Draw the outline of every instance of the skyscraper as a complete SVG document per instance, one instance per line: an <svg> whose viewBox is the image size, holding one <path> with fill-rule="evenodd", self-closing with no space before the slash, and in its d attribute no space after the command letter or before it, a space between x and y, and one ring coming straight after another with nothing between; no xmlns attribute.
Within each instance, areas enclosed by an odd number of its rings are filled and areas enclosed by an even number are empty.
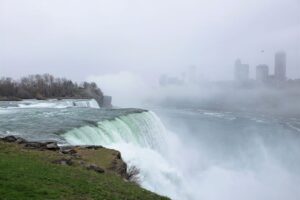
<svg viewBox="0 0 300 200"><path fill-rule="evenodd" d="M274 75L276 80L279 81L285 81L286 79L286 53L284 52L277 52L275 55L275 73Z"/></svg>
<svg viewBox="0 0 300 200"><path fill-rule="evenodd" d="M237 59L239 60L236 60L235 65L235 79L236 81L241 82L248 81L249 79L249 65L245 64L243 64L242 65L241 60Z"/></svg>
<svg viewBox="0 0 300 200"><path fill-rule="evenodd" d="M259 82L266 82L268 80L269 74L269 67L266 65L258 65L256 68L256 80Z"/></svg>

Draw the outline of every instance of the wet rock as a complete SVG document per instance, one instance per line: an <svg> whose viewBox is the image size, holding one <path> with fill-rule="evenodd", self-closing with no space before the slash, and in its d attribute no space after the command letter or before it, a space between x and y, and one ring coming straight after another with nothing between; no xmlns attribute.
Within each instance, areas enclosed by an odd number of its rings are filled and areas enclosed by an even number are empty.
<svg viewBox="0 0 300 200"><path fill-rule="evenodd" d="M119 152L117 152L115 156L116 156L112 161L109 169L115 172L121 176L122 177L126 178L128 176L127 171L127 164L123 161L121 157L121 153Z"/></svg>
<svg viewBox="0 0 300 200"><path fill-rule="evenodd" d="M17 138L17 140L15 142L19 144L22 144L27 142L25 139L21 138Z"/></svg>
<svg viewBox="0 0 300 200"><path fill-rule="evenodd" d="M61 153L66 154L74 155L78 153L77 152L75 149L63 149L63 147L60 151Z"/></svg>
<svg viewBox="0 0 300 200"><path fill-rule="evenodd" d="M59 150L59 147L56 142L49 142L51 143L47 143L45 147L47 148L45 149L52 150Z"/></svg>
<svg viewBox="0 0 300 200"><path fill-rule="evenodd" d="M7 142L12 142L10 143L14 142L20 144L22 144L28 142L24 139L23 138L11 135L9 136L7 136L3 138L0 138L0 140Z"/></svg>
<svg viewBox="0 0 300 200"><path fill-rule="evenodd" d="M1 139L4 141L7 142L16 142L17 138L14 136L7 136Z"/></svg>
<svg viewBox="0 0 300 200"><path fill-rule="evenodd" d="M122 176L123 177L127 177L127 164L121 160L117 159L116 159L112 161L110 169L114 171L118 174Z"/></svg>
<svg viewBox="0 0 300 200"><path fill-rule="evenodd" d="M69 147L65 148L67 147L63 147L60 149L60 153L63 154L69 155L73 157L74 158L80 159L81 157L81 155L77 153L79 152L75 151L77 150Z"/></svg>
<svg viewBox="0 0 300 200"><path fill-rule="evenodd" d="M25 148L36 149L41 149L44 145L42 143L36 142L26 142L24 146Z"/></svg>
<svg viewBox="0 0 300 200"><path fill-rule="evenodd" d="M24 148L36 149L41 150L50 150L55 151L60 149L56 142L29 142L25 141L24 144Z"/></svg>
<svg viewBox="0 0 300 200"><path fill-rule="evenodd" d="M103 148L103 146L90 145L88 146L82 146L83 148L96 150L99 149Z"/></svg>
<svg viewBox="0 0 300 200"><path fill-rule="evenodd" d="M121 153L119 152L117 152L116 158L119 159L121 159Z"/></svg>
<svg viewBox="0 0 300 200"><path fill-rule="evenodd" d="M98 165L92 164L90 164L86 166L86 169L96 171L94 172L103 173L105 172L103 168L102 170L102 168L97 166Z"/></svg>
<svg viewBox="0 0 300 200"><path fill-rule="evenodd" d="M63 158L61 159L60 159L52 161L52 163L57 164L64 165L68 165L69 166L73 164L73 161L71 159Z"/></svg>

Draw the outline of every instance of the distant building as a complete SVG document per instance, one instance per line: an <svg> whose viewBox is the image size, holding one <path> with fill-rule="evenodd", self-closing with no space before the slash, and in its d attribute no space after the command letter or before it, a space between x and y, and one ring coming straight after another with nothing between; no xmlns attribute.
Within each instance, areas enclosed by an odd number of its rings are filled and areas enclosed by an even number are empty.
<svg viewBox="0 0 300 200"><path fill-rule="evenodd" d="M249 79L249 65L247 64L243 64L242 65L241 60L237 59L239 60L236 60L235 65L235 80L239 82L241 82L248 81Z"/></svg>
<svg viewBox="0 0 300 200"><path fill-rule="evenodd" d="M266 82L268 80L269 76L269 67L266 65L258 65L256 68L256 81L261 82Z"/></svg>
<svg viewBox="0 0 300 200"><path fill-rule="evenodd" d="M285 81L286 79L286 53L284 52L277 52L275 55L275 73L274 75L276 80L279 81Z"/></svg>

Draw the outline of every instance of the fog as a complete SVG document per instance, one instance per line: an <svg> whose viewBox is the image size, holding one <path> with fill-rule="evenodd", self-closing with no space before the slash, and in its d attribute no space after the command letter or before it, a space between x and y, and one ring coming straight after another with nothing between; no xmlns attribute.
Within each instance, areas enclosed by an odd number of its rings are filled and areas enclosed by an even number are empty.
<svg viewBox="0 0 300 200"><path fill-rule="evenodd" d="M208 200L231 199L270 199L274 200L299 199L300 127L300 0L157 0L146 1L136 0L26 0L0 0L0 76L19 78L28 74L47 73L77 81L95 82L106 95L112 96L114 107L136 107L153 110L158 116L149 111L151 117L143 118L143 113L133 118L127 119L118 126L108 126L114 135L118 134L127 140L117 142L112 140L110 147L121 151L125 161L138 167L143 179L142 186L154 192L169 196L174 199ZM137 135L143 137L151 143L159 140L167 150L162 153L146 146L135 144L131 137ZM287 59L279 59L279 70L276 72L274 54L279 51L284 51ZM85 134L91 132L81 132L83 138L88 138ZM256 70L257 65L263 66L260 70ZM102 144L100 139L96 145Z"/></svg>
<svg viewBox="0 0 300 200"><path fill-rule="evenodd" d="M14 77L46 72L80 81L86 80L89 76L108 76L126 71L137 75L152 87L161 73L176 74L193 64L201 71L201 80L230 80L233 76L233 64L236 58L240 58L254 68L258 64L264 63L273 66L273 55L278 50L286 50L288 57L288 77L293 78L300 77L300 4L298 0L245 0L241 1L233 0L224 1L220 0L189 0L185 1L173 0L158 1L116 0L111 1L55 0L50 1L42 0L0 0L0 75ZM250 72L254 76L254 69Z"/></svg>

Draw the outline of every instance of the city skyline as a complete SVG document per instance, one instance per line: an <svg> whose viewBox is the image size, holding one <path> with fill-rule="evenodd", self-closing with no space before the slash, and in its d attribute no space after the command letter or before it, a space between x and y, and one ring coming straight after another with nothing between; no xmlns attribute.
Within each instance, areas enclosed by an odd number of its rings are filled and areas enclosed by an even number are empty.
<svg viewBox="0 0 300 200"><path fill-rule="evenodd" d="M56 76L68 77L77 81L85 81L91 76L110 76L117 77L125 71L142 78L147 84L151 84L162 73L180 73L186 66L193 65L199 66L199 70L204 71L203 79L215 81L232 79L232 64L237 55L251 66L264 63L270 65L273 61L273 54L275 50L283 49L289 54L289 67L288 76L293 78L300 75L300 51L299 0L280 0L224 1L220 0L208 1L188 0L181 2L177 0L155 1L142 2L133 0L112 2L92 0L84 4L79 1L39 1L3 0L0 4L0 75L17 78L31 74L47 72Z"/></svg>
<svg viewBox="0 0 300 200"><path fill-rule="evenodd" d="M242 64L241 60L239 59L236 60L234 66L234 80L240 82L244 82L253 79L259 82L265 82L269 80L284 81L288 80L287 73L287 55L285 51L277 51L274 55L274 57L273 70L270 70L270 66L266 64L262 63L255 66L255 69L247 64ZM255 75L251 79L250 74L251 69L255 71Z"/></svg>
<svg viewBox="0 0 300 200"><path fill-rule="evenodd" d="M232 80L237 82L241 82L241 83L250 81L254 80L259 83L265 83L277 81L278 82L283 82L287 80L295 80L293 79L289 79L287 75L287 56L286 52L281 50L282 51L276 51L273 56L273 65L269 65L265 64L258 64L252 67L248 64L242 62L241 59L237 59L234 63L233 74L234 78ZM193 65L186 68L186 71L181 72L181 76L176 75L162 74L159 79L159 83L161 86L172 85L192 84L196 84L202 82L206 82L198 75L203 72L198 72L198 66ZM256 72L252 77L251 72ZM226 81L225 79L220 81Z"/></svg>

